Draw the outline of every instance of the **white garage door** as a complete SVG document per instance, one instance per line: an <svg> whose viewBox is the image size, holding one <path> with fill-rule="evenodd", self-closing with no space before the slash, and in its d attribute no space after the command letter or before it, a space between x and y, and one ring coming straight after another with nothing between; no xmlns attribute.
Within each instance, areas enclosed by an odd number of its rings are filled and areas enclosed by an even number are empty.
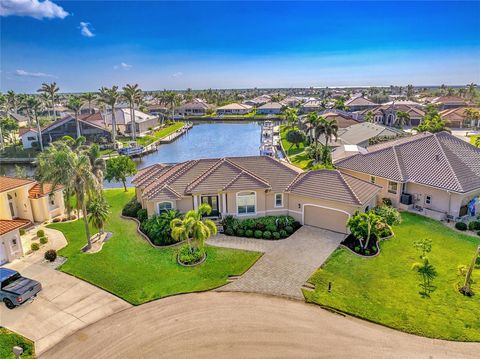
<svg viewBox="0 0 480 359"><path fill-rule="evenodd" d="M347 228L346 223L349 217L347 213L340 211L327 208L319 207L311 205L304 205L304 224L341 233L347 233Z"/></svg>

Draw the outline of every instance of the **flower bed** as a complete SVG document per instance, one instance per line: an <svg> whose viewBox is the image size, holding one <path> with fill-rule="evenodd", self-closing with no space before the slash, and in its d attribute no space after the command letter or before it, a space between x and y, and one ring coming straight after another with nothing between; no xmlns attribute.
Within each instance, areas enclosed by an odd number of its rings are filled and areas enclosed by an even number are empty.
<svg viewBox="0 0 480 359"><path fill-rule="evenodd" d="M222 223L225 235L229 236L233 236L253 238L269 240L277 240L289 237L292 234L301 227L300 223L290 216L268 216L255 218L241 219L235 218L232 216L227 216L223 219Z"/></svg>

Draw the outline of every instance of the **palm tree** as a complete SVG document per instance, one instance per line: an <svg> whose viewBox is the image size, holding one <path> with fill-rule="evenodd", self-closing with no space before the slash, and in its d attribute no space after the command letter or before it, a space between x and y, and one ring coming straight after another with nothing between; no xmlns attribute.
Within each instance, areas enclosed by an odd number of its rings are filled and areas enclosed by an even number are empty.
<svg viewBox="0 0 480 359"><path fill-rule="evenodd" d="M43 142L41 128L40 123L38 117L39 112L43 109L43 107L42 103L37 97L33 96L28 96L28 97L25 102L25 106L26 110L34 119L36 123L37 127L37 134L38 142L40 146L40 150L43 151Z"/></svg>
<svg viewBox="0 0 480 359"><path fill-rule="evenodd" d="M401 128L407 124L410 124L410 117L409 113L403 111L399 111L396 113L397 123L398 127Z"/></svg>
<svg viewBox="0 0 480 359"><path fill-rule="evenodd" d="M78 120L80 110L83 104L81 97L73 95L69 97L66 107L72 111L74 112L75 119L76 123L76 127L77 137L78 139L81 135L80 127L79 118Z"/></svg>
<svg viewBox="0 0 480 359"><path fill-rule="evenodd" d="M7 114L9 109L15 113L17 113L18 107L20 101L19 97L14 91L10 90L6 92L6 99L8 107Z"/></svg>
<svg viewBox="0 0 480 359"><path fill-rule="evenodd" d="M296 124L297 124L298 118L298 110L295 108L287 108L284 112L286 123L287 121L287 126L286 124L287 129L289 128L294 129Z"/></svg>
<svg viewBox="0 0 480 359"><path fill-rule="evenodd" d="M198 248L203 248L205 239L206 240L211 236L217 234L217 228L214 222L208 219L203 219L203 215L209 215L212 209L209 205L204 203L196 210L191 210L186 213L183 219L177 218L173 219L170 224L172 230L171 237L177 241L181 241L186 240L191 252L195 253Z"/></svg>
<svg viewBox="0 0 480 359"><path fill-rule="evenodd" d="M467 91L470 96L470 98L472 101L475 96L476 89L477 85L473 83L471 83L467 85Z"/></svg>
<svg viewBox="0 0 480 359"><path fill-rule="evenodd" d="M128 84L123 88L124 94L123 92L123 97L128 101L130 109L131 124L131 128L133 140L137 139L136 138L136 133L135 110L135 106L139 104L143 97L142 90L138 88L138 84L132 85Z"/></svg>
<svg viewBox="0 0 480 359"><path fill-rule="evenodd" d="M99 100L105 104L111 106L112 116L112 139L115 149L116 147L116 133L117 129L116 127L115 110L115 106L121 95L118 91L118 86L112 86L112 88L108 88L102 87L99 91Z"/></svg>
<svg viewBox="0 0 480 359"><path fill-rule="evenodd" d="M172 115L172 121L174 121L174 113L176 105L179 103L179 98L178 94L172 91L167 91L164 96L166 103L170 106Z"/></svg>
<svg viewBox="0 0 480 359"><path fill-rule="evenodd" d="M310 138L310 140L314 140L316 145L316 137L314 133L314 130L321 118L318 114L317 112L309 112L304 122L307 128L307 132Z"/></svg>
<svg viewBox="0 0 480 359"><path fill-rule="evenodd" d="M7 98L2 94L0 94L0 111L4 111L7 112L8 105L7 104ZM4 141L3 136L1 123L0 125L0 150L3 150L4 148Z"/></svg>
<svg viewBox="0 0 480 359"><path fill-rule="evenodd" d="M315 134L316 140L318 143L318 138L323 134L325 138L325 142L324 146L328 146L329 141L332 141L333 139L337 140L338 125L336 120L327 120L322 117L321 118L316 127L315 128ZM318 159L317 157L317 161L318 163Z"/></svg>
<svg viewBox="0 0 480 359"><path fill-rule="evenodd" d="M89 110L89 114L93 113L92 112L92 109L91 104L93 100L95 100L96 97L94 93L90 92L89 92L82 94L82 98L86 101L87 101Z"/></svg>
<svg viewBox="0 0 480 359"><path fill-rule="evenodd" d="M89 223L93 225L99 232L99 236L103 235L104 231L104 226L109 217L110 211L109 209L110 207L103 195L98 195L89 200L88 207L88 219Z"/></svg>
<svg viewBox="0 0 480 359"><path fill-rule="evenodd" d="M364 116L364 120L367 122L373 123L374 121L374 115L373 111L369 110Z"/></svg>
<svg viewBox="0 0 480 359"><path fill-rule="evenodd" d="M99 184L98 180L92 171L89 155L84 151L74 152L64 141L56 141L46 151L37 157L38 163L37 170L42 184L46 182L52 183L53 188L59 185L63 185L68 194L75 194L77 202L77 208L81 209L83 216L87 240L87 249L91 248L91 242L90 231L88 223L88 215L86 201L87 194L98 193Z"/></svg>
<svg viewBox="0 0 480 359"><path fill-rule="evenodd" d="M412 269L417 271L417 273L421 276L423 281L419 286L424 290L420 294L425 297L430 297L429 293L436 289L431 285L431 281L438 275L435 268L429 261L427 257L423 257L422 262L418 262L413 264Z"/></svg>
<svg viewBox="0 0 480 359"><path fill-rule="evenodd" d="M55 111L55 103L57 95L59 89L56 83L54 82L50 84L44 83L43 82L41 88L36 91L42 93L49 99L49 100L51 104L52 114L52 121L55 121L56 116Z"/></svg>
<svg viewBox="0 0 480 359"><path fill-rule="evenodd" d="M86 151L89 158L92 169L92 173L96 176L99 183L99 189L103 188L103 175L106 168L106 163L101 154L99 145L94 142Z"/></svg>

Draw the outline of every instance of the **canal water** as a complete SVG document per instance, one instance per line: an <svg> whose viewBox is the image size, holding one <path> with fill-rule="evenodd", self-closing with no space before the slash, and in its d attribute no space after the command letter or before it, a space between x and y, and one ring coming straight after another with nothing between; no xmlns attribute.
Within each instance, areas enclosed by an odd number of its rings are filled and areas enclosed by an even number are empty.
<svg viewBox="0 0 480 359"><path fill-rule="evenodd" d="M164 144L160 146L157 151L142 157L134 159L137 164L137 168L140 169L155 163L174 163L181 162L192 159L258 155L259 151L261 132L261 123L255 122L195 122L193 127L185 134L170 144ZM11 165L3 165L6 174L15 175L15 166ZM105 187L109 188L118 187L122 187L121 183L111 183L105 182ZM27 174L31 175L34 171L34 167L26 166Z"/></svg>

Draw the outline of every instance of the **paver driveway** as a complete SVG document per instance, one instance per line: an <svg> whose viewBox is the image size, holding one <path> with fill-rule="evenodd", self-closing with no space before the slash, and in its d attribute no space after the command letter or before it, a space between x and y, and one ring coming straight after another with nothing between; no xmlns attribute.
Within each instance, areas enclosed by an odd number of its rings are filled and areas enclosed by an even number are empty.
<svg viewBox="0 0 480 359"><path fill-rule="evenodd" d="M241 249L260 251L265 253L253 267L248 270L243 276L229 284L218 289L218 291L234 291L251 292L282 296L303 300L301 288L315 270L322 264L344 239L345 235L308 226L303 226L289 238L275 241L219 235L213 238L209 239L208 243L213 245Z"/></svg>
<svg viewBox="0 0 480 359"><path fill-rule="evenodd" d="M34 341L37 354L40 354L66 337L81 328L119 311L131 307L128 303L105 291L74 277L55 270L48 264L43 261L43 252L49 248L59 248L67 243L60 232L49 229L44 229L50 241L41 251L9 264L5 266L18 271L23 275L42 282L43 290L32 303L27 303L10 311L1 303L0 308L0 325L16 332Z"/></svg>

